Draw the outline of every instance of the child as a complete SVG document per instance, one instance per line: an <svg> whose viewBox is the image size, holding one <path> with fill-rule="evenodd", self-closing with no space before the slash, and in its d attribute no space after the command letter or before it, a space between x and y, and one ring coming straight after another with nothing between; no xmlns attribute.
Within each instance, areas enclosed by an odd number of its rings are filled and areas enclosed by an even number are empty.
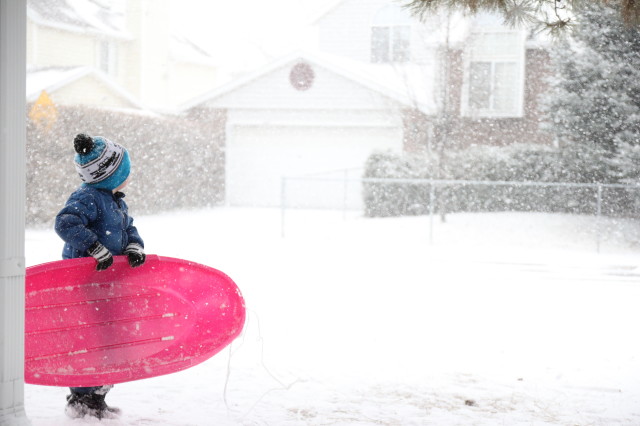
<svg viewBox="0 0 640 426"><path fill-rule="evenodd" d="M69 197L64 208L56 215L55 226L56 233L65 241L62 257L66 259L91 256L97 260L96 270L101 271L107 269L112 265L114 255L127 255L129 265L136 268L145 262L144 244L133 224L133 219L129 216L123 193L119 191L125 187L128 181L130 172L130 159L127 150L122 146L103 137L91 137L85 134L79 134L74 138L75 158L75 167L84 183ZM67 400L66 414L74 418L83 417L87 415L99 418L109 418L116 417L120 410L114 407L109 407L105 401L106 393L114 386L104 386L72 388Z"/></svg>

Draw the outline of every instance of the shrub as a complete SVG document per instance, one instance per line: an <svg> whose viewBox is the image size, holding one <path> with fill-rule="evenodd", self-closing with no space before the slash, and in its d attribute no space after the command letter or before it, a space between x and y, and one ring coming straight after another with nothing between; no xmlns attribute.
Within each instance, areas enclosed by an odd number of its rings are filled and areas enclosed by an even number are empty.
<svg viewBox="0 0 640 426"><path fill-rule="evenodd" d="M437 185L434 209L441 214L452 212L529 211L595 214L597 210L597 190L593 188L582 188L563 186L550 187L511 185L504 182L602 183L631 182L629 176L616 180L602 170L611 170L612 160L599 151L567 148L562 150L536 145L513 145L505 147L476 147L448 154L441 170L441 179L461 181L450 185ZM430 211L429 184L370 182L364 184L365 215L372 217L425 214ZM366 165L364 178L413 178L430 179L436 176L434 159L423 156L378 152L371 155ZM640 211L640 190L605 188L601 195L601 213L609 215L637 216ZM475 185L464 181L481 181L493 184ZM595 176L601 177L600 182L591 180Z"/></svg>
<svg viewBox="0 0 640 426"><path fill-rule="evenodd" d="M423 184L372 182L365 182L363 186L365 210L365 216L381 216L415 215L424 214L429 208L429 189ZM403 155L386 152L376 152L369 157L365 166L365 178L425 179L432 177L433 165L428 159L410 155Z"/></svg>
<svg viewBox="0 0 640 426"><path fill-rule="evenodd" d="M31 225L51 222L70 194L81 182L76 173L73 163L73 140L77 132L105 136L124 145L129 150L132 160L132 183L126 190L132 214L151 213L179 208L204 206L218 204L224 197L224 160L222 146L224 142L224 114L204 117L162 117L95 109L84 107L60 107L57 122L49 129L38 128L31 120L27 124L27 223Z"/></svg>

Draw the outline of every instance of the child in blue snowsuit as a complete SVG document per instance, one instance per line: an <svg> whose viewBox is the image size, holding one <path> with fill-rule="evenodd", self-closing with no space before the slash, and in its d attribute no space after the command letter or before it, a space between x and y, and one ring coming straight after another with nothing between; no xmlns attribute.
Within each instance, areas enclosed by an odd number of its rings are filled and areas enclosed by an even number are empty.
<svg viewBox="0 0 640 426"><path fill-rule="evenodd" d="M130 159L127 150L122 146L103 137L93 137L79 133L74 140L76 170L83 182L81 186L71 194L64 207L58 214L55 221L55 231L65 242L62 257L66 259L91 256L96 259L96 270L101 271L107 269L113 264L113 255L127 255L130 267L138 267L145 262L144 244L130 216L121 190L128 182L130 171ZM71 394L67 398L66 414L75 418L88 415L99 418L118 416L119 410L106 404L105 397L112 385L71 388Z"/></svg>

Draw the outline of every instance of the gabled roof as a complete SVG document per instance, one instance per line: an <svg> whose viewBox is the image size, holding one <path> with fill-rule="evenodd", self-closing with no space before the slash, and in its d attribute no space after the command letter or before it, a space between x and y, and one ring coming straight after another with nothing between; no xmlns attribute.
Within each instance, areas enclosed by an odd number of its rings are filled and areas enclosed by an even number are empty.
<svg viewBox="0 0 640 426"><path fill-rule="evenodd" d="M35 24L68 31L98 34L111 37L128 39L132 37L126 31L124 27L125 20L124 11L104 6L99 2L87 0L28 0L27 5L27 15Z"/></svg>
<svg viewBox="0 0 640 426"><path fill-rule="evenodd" d="M215 60L211 53L206 50L200 45L189 38L178 34L173 34L170 39L169 44L171 55L176 61L202 65L212 66L217 65Z"/></svg>
<svg viewBox="0 0 640 426"><path fill-rule="evenodd" d="M333 10L345 0L334 0L332 1L322 7L323 8L318 11L317 11L315 15L311 21L312 25L316 23Z"/></svg>
<svg viewBox="0 0 640 426"><path fill-rule="evenodd" d="M140 109L145 109L145 107L124 89L99 70L91 67L50 67L46 68L31 68L27 70L26 87L26 92L27 102L32 102L36 100L44 89L50 94L83 78L89 76L95 78L116 94L130 103L132 107Z"/></svg>
<svg viewBox="0 0 640 426"><path fill-rule="evenodd" d="M185 103L179 107L179 111L185 111L239 89L264 76L290 64L300 61L304 61L324 68L370 90L394 100L410 108L417 108L426 113L433 113L435 109L433 90L434 75L432 69L414 64L393 65L369 64L332 55L306 52L295 52L279 59L259 70L244 77L235 80L223 86L205 93Z"/></svg>

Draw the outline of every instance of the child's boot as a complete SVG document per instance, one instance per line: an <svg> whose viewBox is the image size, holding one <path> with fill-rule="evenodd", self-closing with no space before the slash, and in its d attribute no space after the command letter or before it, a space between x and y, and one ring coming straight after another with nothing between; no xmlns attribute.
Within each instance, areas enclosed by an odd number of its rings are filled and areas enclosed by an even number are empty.
<svg viewBox="0 0 640 426"><path fill-rule="evenodd" d="M73 392L67 396L67 404L65 412L70 418L82 418L86 416L95 417L99 419L106 418L110 419L118 417L120 413L120 409L108 406L105 401L105 394L97 393L87 393L85 394Z"/></svg>

